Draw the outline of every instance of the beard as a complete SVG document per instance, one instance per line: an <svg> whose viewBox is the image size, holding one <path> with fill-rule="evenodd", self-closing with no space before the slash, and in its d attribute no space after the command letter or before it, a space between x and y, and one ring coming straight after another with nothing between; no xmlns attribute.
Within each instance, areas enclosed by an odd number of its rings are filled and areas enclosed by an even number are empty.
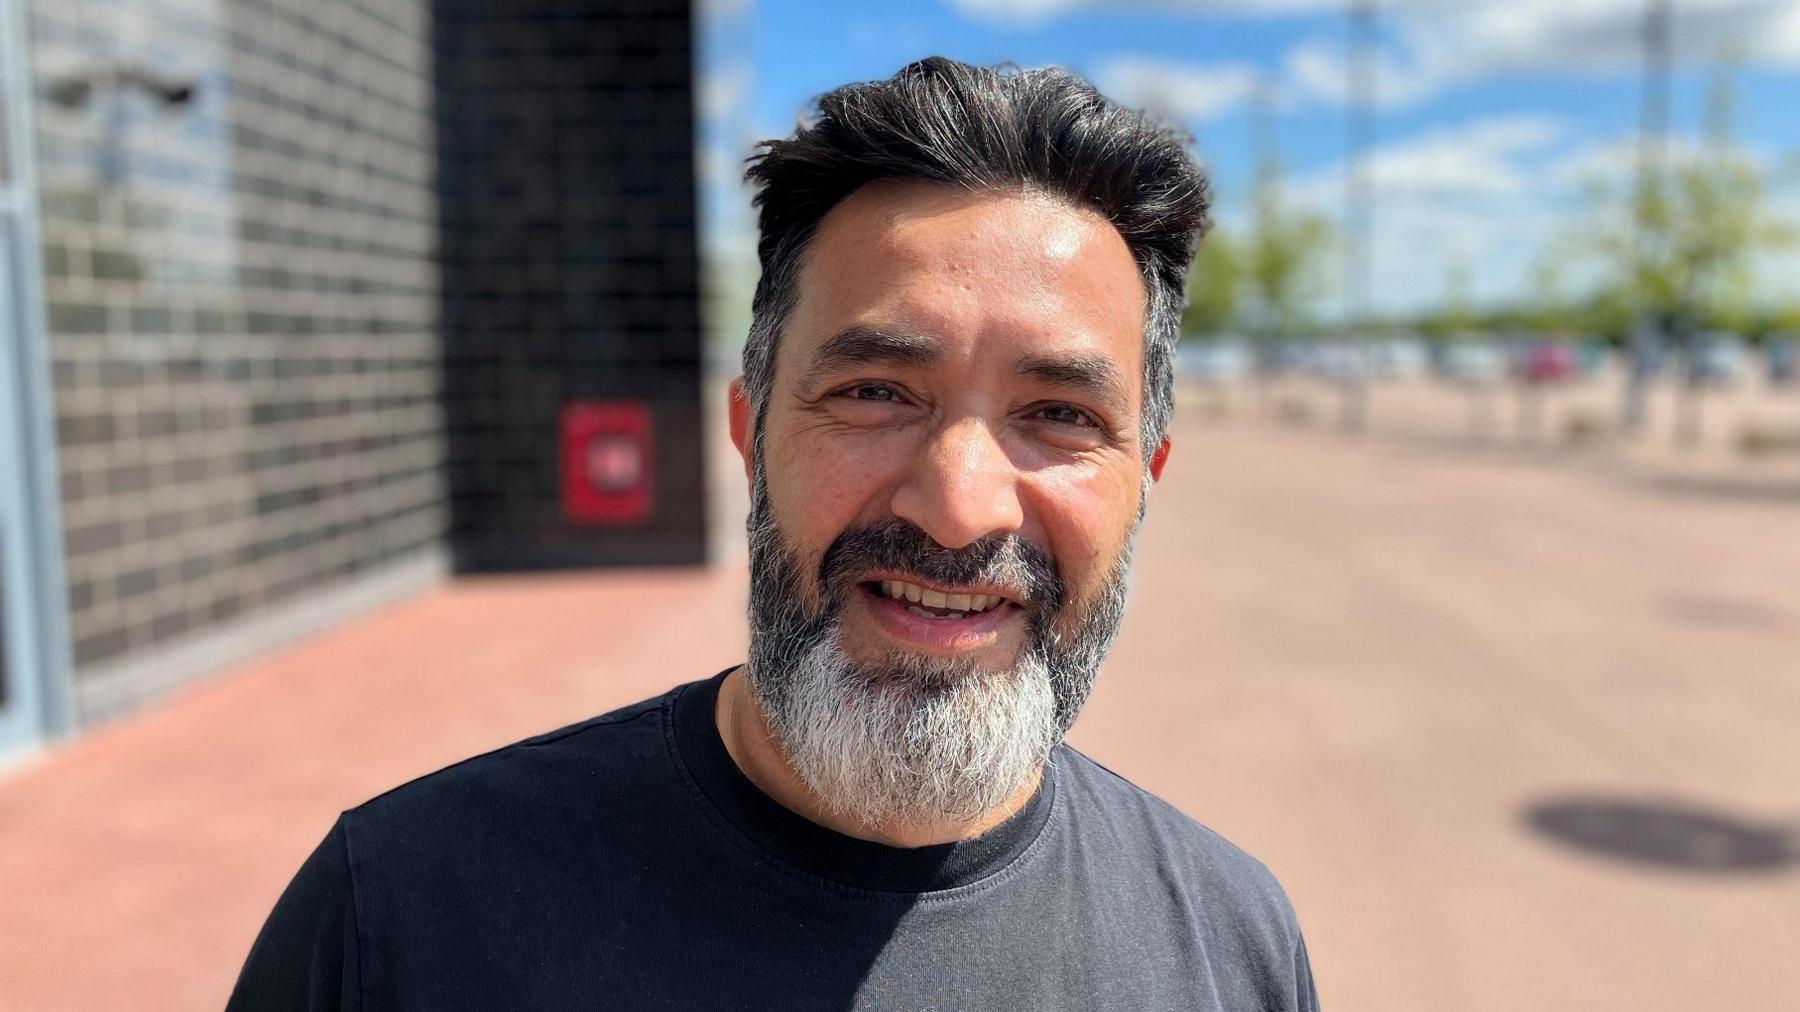
<svg viewBox="0 0 1800 1012"><path fill-rule="evenodd" d="M803 582L804 566L774 520L758 446L754 467L749 533L751 583L748 682L790 765L828 812L866 828L886 824L973 824L1033 784L1090 694L1102 659L1115 638L1123 616L1134 527L1090 602L1068 621L1068 592L1049 553L1012 535L987 537L959 549L945 549L915 525L898 518L846 530L822 554L811 595ZM977 583L1004 588L1027 609L1028 639L1011 665L990 671L971 659L941 658L893 649L869 662L849 656L840 638L841 613L861 580L878 571L909 573L946 587Z"/></svg>

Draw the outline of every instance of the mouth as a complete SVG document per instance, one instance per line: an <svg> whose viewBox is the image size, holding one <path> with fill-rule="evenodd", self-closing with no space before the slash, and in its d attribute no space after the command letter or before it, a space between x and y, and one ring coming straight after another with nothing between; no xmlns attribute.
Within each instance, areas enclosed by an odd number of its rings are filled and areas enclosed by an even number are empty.
<svg viewBox="0 0 1800 1012"><path fill-rule="evenodd" d="M929 619L961 620L1016 603L1007 594L976 591L947 591L898 579L881 579L863 584L864 589L878 596L883 596L906 609L910 614Z"/></svg>
<svg viewBox="0 0 1800 1012"><path fill-rule="evenodd" d="M987 647L998 641L1002 632L1025 610L1020 595L999 587L942 587L894 577L867 580L858 585L877 626L888 636L917 651L942 655L958 654Z"/></svg>

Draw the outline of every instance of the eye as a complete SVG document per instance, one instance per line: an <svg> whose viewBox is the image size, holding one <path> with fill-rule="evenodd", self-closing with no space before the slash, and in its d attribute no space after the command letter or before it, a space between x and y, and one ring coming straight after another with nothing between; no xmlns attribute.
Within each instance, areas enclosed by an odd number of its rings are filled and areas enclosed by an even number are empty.
<svg viewBox="0 0 1800 1012"><path fill-rule="evenodd" d="M1053 404L1038 409L1037 416L1047 421L1087 428L1099 428L1098 422L1086 412L1078 408L1064 404Z"/></svg>
<svg viewBox="0 0 1800 1012"><path fill-rule="evenodd" d="M856 400L879 403L899 402L901 397L897 390L885 384L878 384L870 383L847 388L841 394Z"/></svg>

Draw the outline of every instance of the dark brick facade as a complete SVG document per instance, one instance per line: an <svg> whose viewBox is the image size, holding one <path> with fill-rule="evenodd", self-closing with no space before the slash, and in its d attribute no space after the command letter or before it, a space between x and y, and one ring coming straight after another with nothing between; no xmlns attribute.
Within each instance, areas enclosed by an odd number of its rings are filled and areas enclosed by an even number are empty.
<svg viewBox="0 0 1800 1012"><path fill-rule="evenodd" d="M411 0L60 0L30 5L38 106L41 204L74 656L80 673L419 550L439 539L445 525L437 315L439 310L428 19ZM171 102L158 86L191 88L187 100Z"/></svg>
<svg viewBox="0 0 1800 1012"><path fill-rule="evenodd" d="M78 686L93 673L447 546L470 568L699 561L704 541L698 398L700 379L688 4L432 0L27 0L37 95L40 197L71 625ZM560 520L555 424L565 400L641 398L656 412L657 512L631 529L580 528Z"/></svg>
<svg viewBox="0 0 1800 1012"><path fill-rule="evenodd" d="M455 550L463 569L701 561L704 553L704 507L699 394L701 342L695 217L690 10L687 2L607 2L436 0L446 396ZM656 510L648 522L617 528L575 525L561 518L557 425L563 403L592 399L646 401L653 412Z"/></svg>

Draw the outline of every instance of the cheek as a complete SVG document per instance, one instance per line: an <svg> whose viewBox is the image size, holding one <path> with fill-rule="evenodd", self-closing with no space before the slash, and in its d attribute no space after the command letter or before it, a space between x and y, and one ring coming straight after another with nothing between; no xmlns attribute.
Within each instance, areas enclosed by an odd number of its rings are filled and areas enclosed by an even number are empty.
<svg viewBox="0 0 1800 1012"><path fill-rule="evenodd" d="M830 542L856 523L885 517L883 494L903 465L903 452L896 439L792 430L764 448L770 497L776 516L789 538L805 551L821 553Z"/></svg>
<svg viewBox="0 0 1800 1012"><path fill-rule="evenodd" d="M1035 475L1031 483L1036 519L1043 530L1074 604L1080 605L1092 600L1136 524L1141 476L1134 471L1128 475L1115 470L1082 473L1065 468Z"/></svg>

